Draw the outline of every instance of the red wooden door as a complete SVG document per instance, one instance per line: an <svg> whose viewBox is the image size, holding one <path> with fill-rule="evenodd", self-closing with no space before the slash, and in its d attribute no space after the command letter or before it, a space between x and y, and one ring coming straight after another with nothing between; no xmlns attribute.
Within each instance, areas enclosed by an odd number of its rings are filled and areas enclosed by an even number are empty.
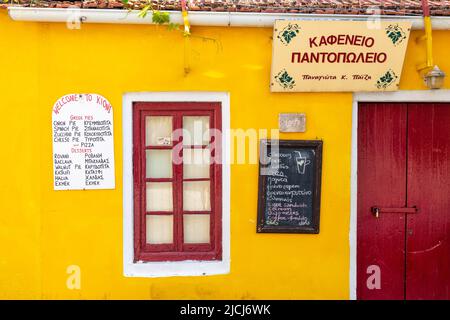
<svg viewBox="0 0 450 320"><path fill-rule="evenodd" d="M406 105L384 104L360 104L358 123L358 198L357 253L358 265L357 274L358 280L357 293L358 299L404 299L404 267L405 219L404 214L386 214L376 219L371 212L371 206L382 206L401 207L405 205L406 190ZM369 278L370 274L376 277L378 272L377 267L381 276L380 289L371 289L371 284L375 284Z"/></svg>
<svg viewBox="0 0 450 320"><path fill-rule="evenodd" d="M450 104L388 104L365 103L359 106L358 135L358 213L357 236L357 299L448 299L450 282L450 177ZM377 218L372 209L374 207L383 208ZM419 208L415 214L414 207Z"/></svg>
<svg viewBox="0 0 450 320"><path fill-rule="evenodd" d="M419 210L417 214L408 215L407 224L406 289L406 299L450 299L450 154L450 104L430 104L426 105L410 104L408 108L408 162L407 193L408 205L416 205Z"/></svg>

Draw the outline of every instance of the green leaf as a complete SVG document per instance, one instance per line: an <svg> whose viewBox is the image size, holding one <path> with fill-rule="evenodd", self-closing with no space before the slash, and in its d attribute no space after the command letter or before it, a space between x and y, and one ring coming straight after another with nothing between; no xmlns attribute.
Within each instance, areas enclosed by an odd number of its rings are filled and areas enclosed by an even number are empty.
<svg viewBox="0 0 450 320"><path fill-rule="evenodd" d="M167 12L155 11L157 10L153 11L152 22L156 23L157 24L162 24L169 23L170 21L170 17L168 13Z"/></svg>
<svg viewBox="0 0 450 320"><path fill-rule="evenodd" d="M123 4L127 5L129 1L130 0L121 0Z"/></svg>
<svg viewBox="0 0 450 320"><path fill-rule="evenodd" d="M147 16L148 12L151 8L151 5L146 5L140 12L138 15L138 17L145 18Z"/></svg>
<svg viewBox="0 0 450 320"><path fill-rule="evenodd" d="M168 30L175 30L179 29L180 25L176 23L169 23L168 26Z"/></svg>

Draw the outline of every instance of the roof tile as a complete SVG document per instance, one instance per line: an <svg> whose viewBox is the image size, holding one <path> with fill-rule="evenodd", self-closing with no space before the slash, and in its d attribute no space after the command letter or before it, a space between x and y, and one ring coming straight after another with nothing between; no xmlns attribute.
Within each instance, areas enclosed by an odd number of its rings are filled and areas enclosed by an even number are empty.
<svg viewBox="0 0 450 320"><path fill-rule="evenodd" d="M378 13L375 9L380 9L379 14L388 15L421 15L422 11L421 0L187 0L189 11L240 12L288 13L344 14L369 14ZM66 8L72 6L84 8L117 9L125 8L124 4L119 0L64 0L60 1L48 0L17 0L21 6L32 7L57 8ZM431 14L437 16L450 16L450 0L429 0ZM151 0L155 9L162 10L181 10L180 0ZM129 0L127 8L135 9L139 9L148 4L147 0ZM0 7L5 7L9 4L2 4ZM18 5L12 1L10 5Z"/></svg>

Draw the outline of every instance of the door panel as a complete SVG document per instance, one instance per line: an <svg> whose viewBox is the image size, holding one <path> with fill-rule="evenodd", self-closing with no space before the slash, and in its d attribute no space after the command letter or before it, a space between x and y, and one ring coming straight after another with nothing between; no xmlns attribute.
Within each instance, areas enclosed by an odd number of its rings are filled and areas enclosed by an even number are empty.
<svg viewBox="0 0 450 320"><path fill-rule="evenodd" d="M357 228L357 299L404 299L404 289L405 261L404 257L405 241L405 214L399 213L387 213L375 218L370 210L372 206L377 205L388 207L403 207L406 203L406 140L407 104L385 104L365 103L359 105L358 126L358 205ZM368 274L366 269L372 265L379 266L381 274L381 289L369 289L367 285Z"/></svg>
<svg viewBox="0 0 450 320"><path fill-rule="evenodd" d="M408 156L407 197L409 206L416 205L419 209L418 213L407 217L406 294L406 299L450 299L450 245L450 149L450 104L409 104L408 109Z"/></svg>

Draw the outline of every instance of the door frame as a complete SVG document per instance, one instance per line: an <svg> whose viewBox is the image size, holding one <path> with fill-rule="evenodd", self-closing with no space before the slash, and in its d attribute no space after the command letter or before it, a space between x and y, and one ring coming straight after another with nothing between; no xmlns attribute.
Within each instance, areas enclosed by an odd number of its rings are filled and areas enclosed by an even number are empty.
<svg viewBox="0 0 450 320"><path fill-rule="evenodd" d="M402 103L415 102L413 103L422 102L450 102L450 89L441 89L439 90L408 90L392 92L382 92L384 93L373 92L353 93L352 116L351 158L351 190L349 243L350 247L349 293L349 298L356 301L357 277L357 199L357 181L358 135L358 107L360 102L398 102Z"/></svg>

